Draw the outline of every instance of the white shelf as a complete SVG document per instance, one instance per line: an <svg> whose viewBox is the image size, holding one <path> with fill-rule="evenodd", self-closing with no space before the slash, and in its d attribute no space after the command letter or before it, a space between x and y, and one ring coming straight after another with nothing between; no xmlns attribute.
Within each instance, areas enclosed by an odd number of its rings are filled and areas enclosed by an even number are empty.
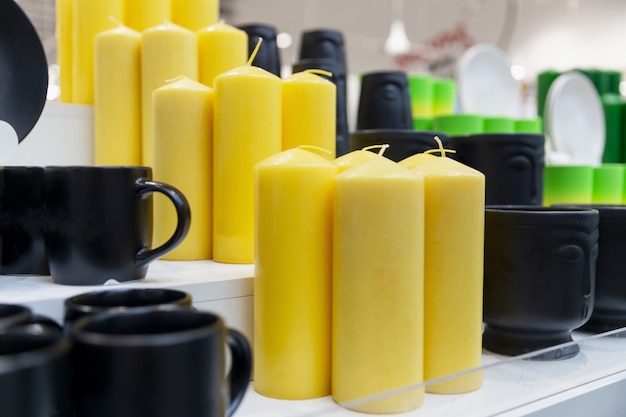
<svg viewBox="0 0 626 417"><path fill-rule="evenodd" d="M575 332L574 337L581 349L575 358L557 361L536 361L524 360L525 356L510 358L484 353L482 368L484 376L483 388L473 392L457 395L443 395L427 394L422 407L401 416L446 417L450 416L479 417L497 415L512 417L531 415L537 417L564 415L597 417L619 415L626 406L626 364L626 338L615 337L615 332L597 335ZM117 285L127 287L161 287L176 288L190 293L196 307L213 311L223 316L227 325L239 329L252 341L253 283L254 265L232 265L206 261L183 262L157 261L151 264L146 280ZM73 295L94 290L103 290L103 286L64 286L53 283L50 277L28 277L0 276L0 303L24 304L61 322L63 314L63 300ZM359 415L334 403L330 397L299 401L278 400L264 397L254 391L252 382L240 408L235 415L246 417L291 417Z"/></svg>

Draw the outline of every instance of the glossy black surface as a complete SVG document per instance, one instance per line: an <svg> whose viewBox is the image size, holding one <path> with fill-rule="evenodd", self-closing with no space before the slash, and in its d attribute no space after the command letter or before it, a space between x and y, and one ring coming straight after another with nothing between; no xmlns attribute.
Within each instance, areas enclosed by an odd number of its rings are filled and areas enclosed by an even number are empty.
<svg viewBox="0 0 626 417"><path fill-rule="evenodd" d="M94 291L77 295L66 299L64 303L64 321L66 325L73 322L82 317L99 313L113 311L122 311L132 308L165 305L176 305L189 308L192 308L192 299L191 295L185 292L173 289L165 288L128 288L124 289L115 289L99 291Z"/></svg>
<svg viewBox="0 0 626 417"><path fill-rule="evenodd" d="M541 134L517 133L492 133L463 136L450 137L451 146L458 152L449 156L483 173L486 179L485 190L486 204L491 205L503 204L516 205L541 205L543 201L543 192L545 161L545 137Z"/></svg>
<svg viewBox="0 0 626 417"><path fill-rule="evenodd" d="M0 254L0 274L7 275L49 275L43 228L44 211L43 194L44 167L14 166L0 167L0 238L2 242Z"/></svg>
<svg viewBox="0 0 626 417"><path fill-rule="evenodd" d="M434 137L439 137L445 149L451 149L449 139L444 133L428 131L420 131L405 129L371 129L352 132L350 135L349 146L349 151L359 150L372 145L376 145L389 144L390 146L384 151L384 156L392 160L397 162L414 155L418 153L422 153L428 150L437 149L439 146ZM434 155L439 155L439 152L435 152ZM379 148L372 151L378 152Z"/></svg>
<svg viewBox="0 0 626 417"><path fill-rule="evenodd" d="M408 84L408 79L406 73L401 71L381 71L367 73L362 76L358 110L356 130L377 129L402 129L409 130L413 128L411 103Z"/></svg>
<svg viewBox="0 0 626 417"><path fill-rule="evenodd" d="M26 15L15 1L2 0L0 4L0 119L9 123L16 132L19 143L26 137L38 120L45 104L48 84L48 66L43 46L34 27Z"/></svg>
<svg viewBox="0 0 626 417"><path fill-rule="evenodd" d="M135 417L140 416L163 417L207 417L232 415L244 397L250 378L252 358L249 343L239 332L227 329L220 317L207 313L171 306L165 306L158 308L139 308L115 314L101 314L80 319L72 326L71 336L76 345L72 353L78 417ZM225 344L230 348L232 360L228 379L224 379L226 363Z"/></svg>
<svg viewBox="0 0 626 417"><path fill-rule="evenodd" d="M61 330L61 326L53 320L45 316L37 314L33 314L32 310L28 306L13 304L0 304L0 329L5 329L20 325L39 325L39 328L45 327L49 327L56 330Z"/></svg>
<svg viewBox="0 0 626 417"><path fill-rule="evenodd" d="M70 417L74 416L71 400L71 384L69 354L72 343L58 331L36 329L26 326L21 326L0 331L0 414L4 417Z"/></svg>
<svg viewBox="0 0 626 417"><path fill-rule="evenodd" d="M72 285L100 285L109 280L130 281L144 278L150 262L164 255L180 244L189 230L191 216L188 203L180 191L171 186L151 180L151 169L144 167L47 167L45 172L44 191L47 221L45 236L47 246L50 271L53 279L56 283ZM174 203L178 217L178 223L170 239L159 247L152 249L152 200L150 195L154 192L162 193Z"/></svg>
<svg viewBox="0 0 626 417"><path fill-rule="evenodd" d="M571 341L571 331L585 324L592 314L594 302L599 216L596 210L562 209L531 206L487 206L485 222L484 321L483 347L489 351L506 355L517 355ZM557 350L536 359L562 359L576 355L579 348L575 345L564 350Z"/></svg>

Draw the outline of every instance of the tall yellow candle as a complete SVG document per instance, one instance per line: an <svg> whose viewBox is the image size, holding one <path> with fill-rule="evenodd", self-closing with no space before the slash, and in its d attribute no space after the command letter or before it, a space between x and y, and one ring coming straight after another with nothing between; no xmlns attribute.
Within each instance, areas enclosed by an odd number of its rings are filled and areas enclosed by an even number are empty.
<svg viewBox="0 0 626 417"><path fill-rule="evenodd" d="M183 76L153 91L154 149L153 174L155 179L175 185L188 199L193 219L188 235L176 249L162 258L170 260L189 260L210 259L212 255L212 211L213 125L213 89ZM177 224L177 216L170 202L166 198L154 200L155 225L154 230L154 242L163 242L170 237Z"/></svg>
<svg viewBox="0 0 626 417"><path fill-rule="evenodd" d="M94 57L94 161L96 165L141 165L141 104L140 33L120 24L117 28L101 32L95 36Z"/></svg>
<svg viewBox="0 0 626 417"><path fill-rule="evenodd" d="M282 149L294 148L300 145L314 145L329 150L334 159L336 152L336 85L316 73L331 74L324 71L306 70L302 72L294 73L283 81L282 96L283 107L282 128Z"/></svg>
<svg viewBox="0 0 626 417"><path fill-rule="evenodd" d="M253 53L247 65L242 66L217 76L214 83L215 93L214 132L214 215L213 256L215 261L229 263L254 263L254 165L281 151L281 82L280 78L260 68L249 65L256 54Z"/></svg>
<svg viewBox="0 0 626 417"><path fill-rule="evenodd" d="M170 0L126 0L126 25L136 30L141 31L160 24L165 20L169 20L171 15L170 10Z"/></svg>
<svg viewBox="0 0 626 417"><path fill-rule="evenodd" d="M326 396L331 393L331 299L332 265L332 202L334 179L338 169L329 159L304 149L290 149L275 155L257 164L255 170L255 232L256 245L254 289L255 298L254 309L254 389L263 395L276 398L296 400Z"/></svg>
<svg viewBox="0 0 626 417"><path fill-rule="evenodd" d="M116 26L110 19L112 17L119 21L124 21L124 0L73 0L72 17L72 25L73 29L72 36L72 103L94 105L94 38L96 34Z"/></svg>
<svg viewBox="0 0 626 417"><path fill-rule="evenodd" d="M208 26L212 25L218 21L219 17L219 0L172 0L171 5L171 11L172 21L177 24L195 31Z"/></svg>
<svg viewBox="0 0 626 417"><path fill-rule="evenodd" d="M416 165L413 171L423 174L425 185L425 264L424 287L425 296L424 377L428 380L475 368L481 366L482 342L482 313L485 179L483 174L448 157L425 158L423 163ZM482 372L474 372L460 377L426 386L427 392L440 393L461 393L478 389L482 384Z"/></svg>
<svg viewBox="0 0 626 417"><path fill-rule="evenodd" d="M333 255L332 397L335 401L355 411L373 413L399 413L417 408L423 402L424 388L418 387L380 399L357 403L349 403L367 397L418 384L423 381L423 321L424 180L420 175L383 157L377 157L338 174L335 179Z"/></svg>
<svg viewBox="0 0 626 417"><path fill-rule="evenodd" d="M155 89L164 85L166 81L181 76L185 76L196 81L198 77L197 37L193 31L168 22L142 31L141 47L142 89L142 165L152 166L153 159L152 138L152 94Z"/></svg>
<svg viewBox="0 0 626 417"><path fill-rule="evenodd" d="M73 34L72 21L72 0L56 0L55 5L56 28L57 40L57 62L59 66L59 80L60 92L59 101L63 103L72 103L72 56L73 42L72 38Z"/></svg>
<svg viewBox="0 0 626 417"><path fill-rule="evenodd" d="M209 86L213 86L214 78L218 75L232 69L242 66L247 62L248 56L248 35L244 31L221 21L217 23L201 29L197 31L198 41L198 47L199 81L204 84Z"/></svg>

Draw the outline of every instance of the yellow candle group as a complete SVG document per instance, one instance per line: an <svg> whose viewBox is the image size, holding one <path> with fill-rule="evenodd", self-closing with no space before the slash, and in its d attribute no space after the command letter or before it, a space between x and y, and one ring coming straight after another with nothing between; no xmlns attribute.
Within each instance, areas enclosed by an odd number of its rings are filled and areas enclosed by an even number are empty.
<svg viewBox="0 0 626 417"><path fill-rule="evenodd" d="M275 155L256 165L255 172L256 207L255 211L256 243L254 293L254 353L254 389L263 395L284 399L305 399L329 395L331 391L331 292L332 260L332 208L333 182L338 169L329 159L303 149L291 149Z"/></svg>
<svg viewBox="0 0 626 417"><path fill-rule="evenodd" d="M254 165L281 151L281 79L262 69L247 64L217 76L214 82L215 93L214 134L214 224L213 255L215 261L229 263L254 263Z"/></svg>
<svg viewBox="0 0 626 417"><path fill-rule="evenodd" d="M335 180L333 254L332 396L335 401L356 411L374 413L395 413L408 411L418 407L423 402L424 388L419 387L386 397L354 405L349 403L378 394L418 384L423 381L423 292L424 268L423 259L424 237L424 181L420 175L381 156L377 157L338 174Z"/></svg>
<svg viewBox="0 0 626 417"><path fill-rule="evenodd" d="M174 185L187 197L192 213L192 223L187 237L175 250L164 256L166 260L189 260L210 259L212 255L213 155L213 108L214 94L212 89L186 77L182 77L155 90L153 94L154 145L153 176L161 181ZM164 198L154 200L154 213L156 220L154 230L154 240L156 244L164 243L171 235L176 226L177 216L170 202Z"/></svg>
<svg viewBox="0 0 626 417"><path fill-rule="evenodd" d="M101 32L95 37L94 54L94 161L96 165L141 165L141 81L140 54L141 34L121 24L116 28Z"/></svg>

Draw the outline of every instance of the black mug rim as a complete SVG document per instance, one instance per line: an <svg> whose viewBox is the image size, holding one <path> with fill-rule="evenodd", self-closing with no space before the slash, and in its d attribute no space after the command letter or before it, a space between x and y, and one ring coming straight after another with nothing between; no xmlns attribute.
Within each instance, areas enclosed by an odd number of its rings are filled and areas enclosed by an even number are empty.
<svg viewBox="0 0 626 417"><path fill-rule="evenodd" d="M68 298L64 302L65 308L83 313L90 314L112 310L119 311L124 309L154 306L161 304L178 303L191 304L191 295L184 291L168 288L126 288L122 289L98 290L78 294ZM128 295L132 296L140 293L160 293L168 296L153 304L148 304L136 305L108 304L104 302L103 297L114 295ZM190 303L184 303L187 299Z"/></svg>
<svg viewBox="0 0 626 417"><path fill-rule="evenodd" d="M22 337L30 340L44 337L48 339L47 343L19 352L7 354L0 354L0 375L10 373L18 370L35 367L69 353L73 345L72 341L57 329L43 327L31 324L25 324L23 325L17 325L0 330L0 344L3 337Z"/></svg>
<svg viewBox="0 0 626 417"><path fill-rule="evenodd" d="M222 317L207 311L201 311L174 305L160 305L162 306L140 307L119 311L103 312L78 318L74 324L70 327L69 332L74 342L89 345L113 347L137 347L174 345L204 338L208 335L220 331L226 331ZM146 326L149 320L156 320L155 317L166 318L167 314L181 316L188 320L200 317L204 320L200 323L161 332L149 332L123 333L111 331L93 330L89 327L106 325L106 321L125 320L137 320L141 326Z"/></svg>

